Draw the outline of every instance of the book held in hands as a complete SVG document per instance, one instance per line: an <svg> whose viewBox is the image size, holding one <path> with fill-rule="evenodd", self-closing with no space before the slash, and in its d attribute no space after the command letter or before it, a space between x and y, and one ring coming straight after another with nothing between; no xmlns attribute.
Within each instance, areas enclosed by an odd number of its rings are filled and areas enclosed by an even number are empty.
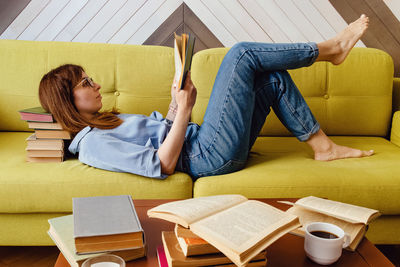
<svg viewBox="0 0 400 267"><path fill-rule="evenodd" d="M219 195L217 196L202 197L177 201L160 205L149 210L147 214L151 217L163 219L180 225L191 230L196 235L202 238L220 251L234 263L239 266L243 266L249 263L252 259L258 255L279 238L289 232L301 226L297 216L282 211L260 201L250 200L240 195Z"/></svg>
<svg viewBox="0 0 400 267"><path fill-rule="evenodd" d="M186 34L185 33L180 36L174 33L174 48L175 70L175 77L179 77L177 88L183 89L184 85L185 79L189 70L190 70L192 59L194 48L195 41L195 37L190 33Z"/></svg>
<svg viewBox="0 0 400 267"><path fill-rule="evenodd" d="M126 195L120 196L108 196L77 198L73 198L74 232L74 237L77 254L106 252L133 249L145 246L144 233L136 212L131 196Z"/></svg>

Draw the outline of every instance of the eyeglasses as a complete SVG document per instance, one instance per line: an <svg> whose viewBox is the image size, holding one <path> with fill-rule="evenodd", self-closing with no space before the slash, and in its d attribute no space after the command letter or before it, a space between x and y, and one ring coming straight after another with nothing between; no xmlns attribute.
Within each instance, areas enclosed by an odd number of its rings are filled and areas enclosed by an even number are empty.
<svg viewBox="0 0 400 267"><path fill-rule="evenodd" d="M85 87L89 87L89 86L93 88L94 88L95 85L93 79L90 77L86 77L82 79L82 81L77 84L74 88L74 89L80 85L82 84L84 88Z"/></svg>

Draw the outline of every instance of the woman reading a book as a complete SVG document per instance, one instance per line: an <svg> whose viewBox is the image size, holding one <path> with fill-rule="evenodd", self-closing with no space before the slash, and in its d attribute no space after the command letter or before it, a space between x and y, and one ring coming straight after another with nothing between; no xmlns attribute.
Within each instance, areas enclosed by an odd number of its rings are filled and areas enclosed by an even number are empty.
<svg viewBox="0 0 400 267"><path fill-rule="evenodd" d="M337 159L370 156L374 151L365 151L337 145L325 135L290 76L286 70L310 66L316 61L327 61L337 65L343 62L352 48L367 29L369 20L366 16L362 16L333 38L320 43L299 43L277 44L242 42L233 46L225 56L217 74L208 106L201 126L188 122L196 99L196 89L188 73L183 90L172 88L173 100L166 120L159 112L154 112L148 117L143 115L121 114L114 112L99 112L102 106L99 90L101 86L90 79L80 66L72 65L64 65L49 72L42 78L39 89L39 97L42 105L65 129L70 131L74 136L69 149L74 154L79 152L80 161L92 166L113 171L128 172L150 177L163 178L177 170L188 173L193 179L205 176L219 175L237 171L245 167L248 155L272 107L280 120L300 141L305 142L313 149L315 160L328 161Z"/></svg>

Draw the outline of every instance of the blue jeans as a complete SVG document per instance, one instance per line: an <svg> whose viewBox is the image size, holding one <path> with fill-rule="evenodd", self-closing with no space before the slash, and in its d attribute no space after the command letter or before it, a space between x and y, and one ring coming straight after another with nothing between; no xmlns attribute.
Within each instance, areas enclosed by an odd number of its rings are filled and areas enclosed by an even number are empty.
<svg viewBox="0 0 400 267"><path fill-rule="evenodd" d="M286 70L304 67L313 64L319 53L317 45L313 43L275 44L247 42L240 42L233 46L225 56L216 77L202 126L194 127L186 139L182 151L182 159L183 171L187 172L194 180L204 176L220 175L237 171L245 167L249 152L255 141L272 107L281 122L301 141L306 141L319 130L320 126L312 114L304 99Z"/></svg>

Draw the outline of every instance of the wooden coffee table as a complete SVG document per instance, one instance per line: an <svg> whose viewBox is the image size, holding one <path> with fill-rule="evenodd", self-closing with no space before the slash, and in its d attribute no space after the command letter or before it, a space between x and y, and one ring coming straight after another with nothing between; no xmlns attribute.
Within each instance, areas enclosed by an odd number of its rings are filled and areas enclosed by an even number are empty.
<svg viewBox="0 0 400 267"><path fill-rule="evenodd" d="M135 207L145 233L148 247L148 253L147 257L127 262L127 267L133 267L158 266L158 262L156 254L156 248L162 244L161 237L161 231L173 231L174 224L166 221L147 217L147 210L154 207L173 200L134 200ZM287 234L267 248L267 267L277 266L281 267L308 266L322 266L313 262L306 257L303 246L305 239L291 234ZM395 267L371 242L364 238L355 252L351 252L344 250L342 256L336 263L330 266L355 266L359 267L366 266L375 266L384 267L386 266ZM286 210L290 206L276 202L280 200L296 201L298 199L256 199L274 206L282 210ZM56 262L55 267L65 267L70 266L61 253L60 253Z"/></svg>

